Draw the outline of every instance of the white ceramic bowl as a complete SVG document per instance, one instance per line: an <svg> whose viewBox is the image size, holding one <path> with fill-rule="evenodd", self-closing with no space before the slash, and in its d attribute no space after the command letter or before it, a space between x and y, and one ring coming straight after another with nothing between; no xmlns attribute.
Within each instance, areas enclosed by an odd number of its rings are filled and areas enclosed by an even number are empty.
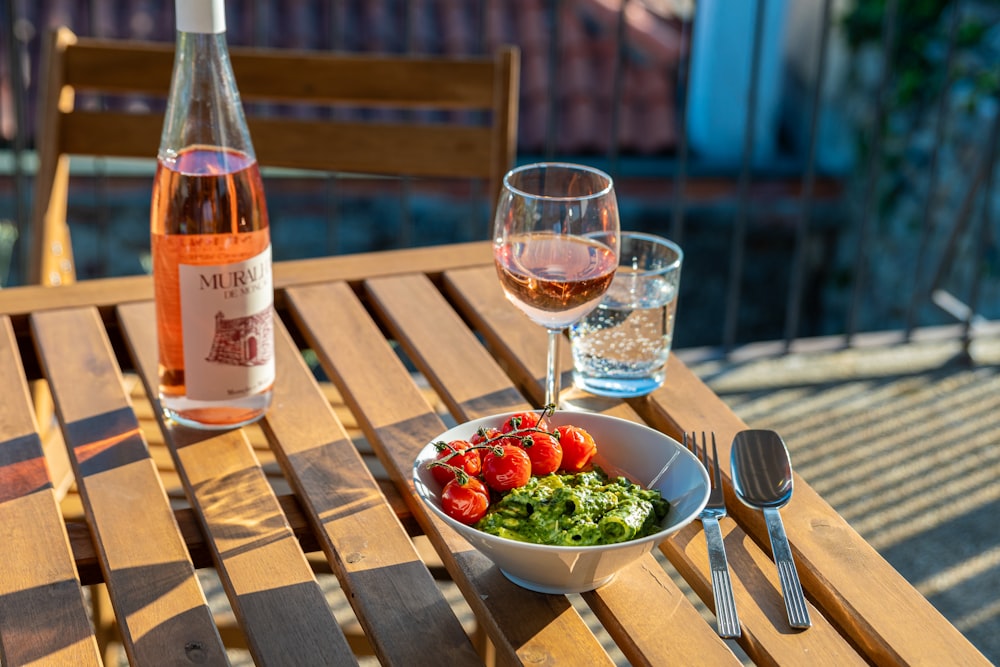
<svg viewBox="0 0 1000 667"><path fill-rule="evenodd" d="M505 576L518 585L538 592L565 594L592 590L610 581L620 569L651 550L668 536L695 519L707 501L710 489L706 470L688 450L670 437L643 425L603 414L566 411L558 411L549 418L552 426L571 424L579 426L592 434L598 448L595 462L611 474L620 473L647 488L657 488L670 503L670 508L658 532L645 538L609 545L572 547L531 544L487 534L448 517L440 507L440 487L425 465L437 455L432 442L469 438L481 427L499 427L511 413L483 418L461 424L443 433L422 449L414 463L413 478L417 493L432 511L496 564Z"/></svg>

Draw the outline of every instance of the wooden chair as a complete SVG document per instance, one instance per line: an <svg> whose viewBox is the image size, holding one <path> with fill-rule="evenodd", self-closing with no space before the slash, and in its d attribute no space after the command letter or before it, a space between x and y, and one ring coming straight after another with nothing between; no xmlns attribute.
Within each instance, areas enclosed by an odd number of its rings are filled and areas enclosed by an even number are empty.
<svg viewBox="0 0 1000 667"><path fill-rule="evenodd" d="M516 147L519 53L515 47L500 47L492 58L415 57L235 48L229 50L260 166L377 175L481 180L492 210L505 172L513 165ZM164 117L152 104L94 111L78 103L80 93L166 99L173 65L173 44L81 38L64 27L47 33L43 56L38 133L39 166L35 182L30 279L39 284L58 285L76 281L67 208L71 155L155 159ZM140 383L130 378L133 403L169 493L181 507L185 501L170 458ZM58 429L49 429L44 438L53 479L72 479ZM398 110L391 121L376 113L372 119L341 119L325 110L334 107ZM262 434L256 434L255 449L277 486L284 482ZM114 641L101 630L115 625L101 618L111 610L100 589L95 591L95 619L102 644ZM325 111L277 116L254 115L255 103L272 103L285 110L298 105ZM51 400L43 381L33 387L40 424L51 423ZM327 385L331 401L349 430L353 420L331 385ZM76 515L79 502L68 487L62 509L67 516ZM219 627L228 644L242 643L223 620ZM363 638L347 633L356 647L364 647ZM444 117L446 121L426 122L426 117Z"/></svg>
<svg viewBox="0 0 1000 667"><path fill-rule="evenodd" d="M479 179L489 184L484 194L494 203L505 171L513 164L516 147L519 53L515 46L500 47L492 58L416 57L238 48L230 48L231 61L247 114L252 138L260 166L394 176ZM174 44L80 38L64 27L47 34L43 56L38 130L39 168L36 176L29 281L53 286L76 280L67 218L70 155L156 158L163 121L162 111L90 110L75 103L78 93L166 98L173 65ZM251 112L257 102L316 109L359 108L399 111L399 121L352 119L256 116ZM429 110L451 112L483 112L479 114L444 114L451 122L421 122ZM488 117L488 123L470 124L461 120L480 115Z"/></svg>

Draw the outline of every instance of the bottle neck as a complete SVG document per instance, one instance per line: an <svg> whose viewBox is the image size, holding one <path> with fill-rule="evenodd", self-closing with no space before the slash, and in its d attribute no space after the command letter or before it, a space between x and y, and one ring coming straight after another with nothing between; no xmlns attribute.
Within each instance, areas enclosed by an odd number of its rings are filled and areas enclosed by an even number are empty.
<svg viewBox="0 0 1000 667"><path fill-rule="evenodd" d="M209 70L222 67L231 72L231 66L225 32L213 33L177 31L174 70L176 75L178 68L184 68L191 72L194 77L210 74Z"/></svg>
<svg viewBox="0 0 1000 667"><path fill-rule="evenodd" d="M189 147L196 145L219 148L242 153L253 159L254 154L227 48L225 32L210 33L178 31L173 75L159 151L161 159L169 159Z"/></svg>

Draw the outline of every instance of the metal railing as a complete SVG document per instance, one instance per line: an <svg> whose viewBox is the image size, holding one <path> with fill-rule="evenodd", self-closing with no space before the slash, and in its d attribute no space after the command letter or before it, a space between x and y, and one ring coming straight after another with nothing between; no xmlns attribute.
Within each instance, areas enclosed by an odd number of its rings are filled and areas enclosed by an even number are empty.
<svg viewBox="0 0 1000 667"><path fill-rule="evenodd" d="M521 45L524 67L523 87L520 161L569 158L609 169L618 182L625 223L673 237L686 248L678 345L718 345L725 350L755 339L780 339L788 350L803 336L836 335L848 346L861 331L895 329L908 339L921 326L960 322L963 341L1000 307L995 231L997 138L1000 131L997 60L976 71L970 26L1000 21L993 5L970 0L946 2L922 24L928 35L914 33L914 14L899 0L859 5L883 8L874 38L871 16L835 16L833 0L747 0L753 18L743 28L749 50L725 68L749 68L745 98L730 111L743 119L742 151L737 161L713 161L691 142L693 49L706 0L697 3L621 0L615 9L591 0L458 0L420 5L400 0L306 0L279 12L279 3L258 1L240 6L239 20L230 20L231 44L406 52L446 49L482 53L499 39ZM0 215L24 247L28 235L32 133L40 31L55 23L68 23L79 34L172 39L172 1L135 4L93 1L87 10L71 10L66 2L4 2L1 75L11 95L0 111L8 160L0 181ZM761 161L754 151L760 137L768 55L774 47L769 18L778 9L787 17L806 8L815 51L798 70L806 82L791 124L801 131L796 145ZM669 146L644 147L641 140L663 113L633 132L637 81L652 71L663 80L675 135ZM592 135L575 145L567 140L567 113L585 101L562 93L582 65L609 112L588 126ZM862 102L866 123L845 122L852 141L862 148L848 165L830 170L820 160L830 116ZM900 107L899 86L913 72L896 70L900 56L918 40L924 44L927 88L938 98L913 112ZM864 93L831 81L832 53L869 77ZM105 195L95 195L105 238L94 243L100 248L118 233ZM984 83L977 94L978 112L970 115L956 100L971 78ZM406 226L393 235L412 244L423 240L411 213L402 213ZM95 192L108 192L115 170L98 167L92 176ZM318 197L345 197L342 181L331 176ZM8 284L18 284L23 267L16 253ZM540 104L535 98L539 77L549 85ZM402 199L416 196L406 183L395 188ZM461 23L453 34L441 26L448 11L451 25ZM868 42L855 24L867 19ZM886 201L902 192L906 206ZM852 99L829 95L836 85ZM919 148L917 158L906 161L912 146ZM146 32L122 34L126 25ZM669 65L654 61L674 53Z"/></svg>

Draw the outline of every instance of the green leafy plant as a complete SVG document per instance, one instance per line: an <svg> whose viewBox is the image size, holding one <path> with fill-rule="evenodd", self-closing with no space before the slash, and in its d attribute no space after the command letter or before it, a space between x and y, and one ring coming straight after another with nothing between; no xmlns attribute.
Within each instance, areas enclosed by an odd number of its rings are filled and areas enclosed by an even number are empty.
<svg viewBox="0 0 1000 667"><path fill-rule="evenodd" d="M891 101L893 106L928 105L934 102L948 83L949 73L944 66L950 27L949 12L958 10L958 3L953 0L899 0L894 18L896 35L889 57L893 76ZM858 0L843 20L844 33L850 46L856 51L869 44L882 44L887 0ZM950 75L972 83L977 97L996 94L1000 89L1000 66L976 59L955 58L956 68ZM989 26L977 15L960 18L955 41L956 53L967 53L976 50L983 42Z"/></svg>
<svg viewBox="0 0 1000 667"><path fill-rule="evenodd" d="M858 163L853 184L862 196L853 199L857 206L876 205L874 228L866 232L872 249L868 280L880 285L865 305L870 322L901 324L908 305L899 301L897 289L911 289L913 282L927 276L927 266L953 267L935 278L935 285L965 296L973 265L991 272L996 240L984 239L969 216L960 214L970 189L970 175L981 161L991 115L981 113L983 103L995 104L1000 97L1000 58L991 37L1000 18L1000 11L993 2L970 0L856 0L841 18L841 32L850 51L851 63L845 107L855 124ZM976 261L952 262L962 253ZM941 313L926 313L932 322Z"/></svg>

